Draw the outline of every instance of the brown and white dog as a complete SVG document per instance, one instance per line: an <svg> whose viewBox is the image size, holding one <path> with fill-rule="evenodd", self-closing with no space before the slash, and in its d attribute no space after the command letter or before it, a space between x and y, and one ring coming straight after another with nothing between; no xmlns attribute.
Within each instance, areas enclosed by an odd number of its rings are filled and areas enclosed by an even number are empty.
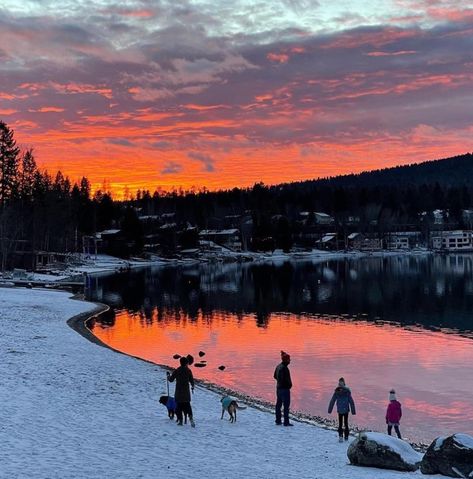
<svg viewBox="0 0 473 479"><path fill-rule="evenodd" d="M224 413L227 411L230 417L229 419L231 423L236 422L237 416L236 411L238 409L242 410L247 408L245 406L241 406L237 403L236 399L230 396L226 396L221 399L222 406L222 410L221 419L223 419Z"/></svg>

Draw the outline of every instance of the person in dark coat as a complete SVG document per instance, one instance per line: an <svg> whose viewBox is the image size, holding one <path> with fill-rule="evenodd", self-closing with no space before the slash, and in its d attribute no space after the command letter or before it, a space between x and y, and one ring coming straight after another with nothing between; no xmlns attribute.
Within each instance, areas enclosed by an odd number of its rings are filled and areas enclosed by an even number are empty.
<svg viewBox="0 0 473 479"><path fill-rule="evenodd" d="M288 366L290 363L290 355L283 351L281 351L281 363L276 368L274 372L274 378L277 382L276 391L277 402L275 408L276 419L275 421L276 425L282 425L281 410L283 406L284 418L283 426L293 426L289 421L290 391L292 387L291 375Z"/></svg>
<svg viewBox="0 0 473 479"><path fill-rule="evenodd" d="M188 366L188 359L185 357L180 357L180 366L171 374L167 371L167 376L170 383L176 381L175 393L174 397L177 404L176 410L177 422L178 426L183 424L183 413L187 414L190 420L191 426L195 428L195 423L193 419L193 413L191 405L191 396L189 388L189 383L194 393L194 380L192 372Z"/></svg>
<svg viewBox="0 0 473 479"><path fill-rule="evenodd" d="M339 441L343 443L343 438L347 441L349 436L348 415L350 411L354 416L356 413L355 404L351 394L351 390L346 386L344 378L340 378L337 386L330 401L328 409L328 413L331 414L335 403L337 404L337 408L339 423L338 431L339 437Z"/></svg>

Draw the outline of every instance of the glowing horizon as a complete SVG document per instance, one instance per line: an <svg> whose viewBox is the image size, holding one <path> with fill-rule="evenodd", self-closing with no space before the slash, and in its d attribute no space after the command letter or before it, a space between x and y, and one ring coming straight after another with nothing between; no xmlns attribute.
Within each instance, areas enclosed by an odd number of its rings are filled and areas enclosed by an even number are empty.
<svg viewBox="0 0 473 479"><path fill-rule="evenodd" d="M78 2L4 1L0 23L1 59L0 118L15 130L15 137L21 148L33 147L38 164L52 173L60 170L74 181L86 175L96 190L106 182L118 198L127 190L222 189L305 180L443 158L472 151L473 49L473 0L460 5L451 0L389 0L373 8L368 2L339 0L326 5L316 0L276 0L270 4L238 0L231 5L219 0L211 5L202 0L176 2L131 0L118 7L108 0L94 6Z"/></svg>

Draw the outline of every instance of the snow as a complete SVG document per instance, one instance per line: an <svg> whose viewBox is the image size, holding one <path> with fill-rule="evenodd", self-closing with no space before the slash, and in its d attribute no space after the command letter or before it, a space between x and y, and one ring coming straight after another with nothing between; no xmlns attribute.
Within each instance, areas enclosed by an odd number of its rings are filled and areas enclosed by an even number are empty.
<svg viewBox="0 0 473 479"><path fill-rule="evenodd" d="M435 441L434 450L436 451L440 450L446 438L443 436L441 436L435 439Z"/></svg>
<svg viewBox="0 0 473 479"><path fill-rule="evenodd" d="M387 447L398 454L402 458L404 462L414 465L422 460L422 454L417 452L411 447L409 443L399 439L382 433L372 432L361 433L366 436L368 440L371 440L379 444L383 445Z"/></svg>
<svg viewBox="0 0 473 479"><path fill-rule="evenodd" d="M473 449L473 437L469 435L465 434L458 433L454 435L454 439L456 443L462 447L462 448Z"/></svg>
<svg viewBox="0 0 473 479"><path fill-rule="evenodd" d="M338 444L336 432L294 420L295 428L275 427L273 415L250 406L239 414L237 424L221 419L220 395L198 386L192 399L197 428L179 427L168 419L166 409L158 403L159 396L166 393L165 370L157 366L113 351L90 342L66 325L66 319L78 314L92 311L95 305L71 299L68 293L50 290L2 288L0 292L0 405L0 476L11 479L36 478L62 479L105 478L148 478L171 479L202 477L271 479L275 477L333 479L393 479L401 477L436 478L415 473L403 473L350 466L346 457L347 443Z"/></svg>

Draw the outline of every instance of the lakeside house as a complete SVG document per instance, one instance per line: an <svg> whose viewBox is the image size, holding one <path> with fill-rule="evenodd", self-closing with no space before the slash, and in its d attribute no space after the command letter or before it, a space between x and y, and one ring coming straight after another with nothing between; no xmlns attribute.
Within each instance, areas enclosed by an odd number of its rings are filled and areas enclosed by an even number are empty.
<svg viewBox="0 0 473 479"><path fill-rule="evenodd" d="M347 248L349 249L363 251L379 251L383 249L383 240L379 238L371 236L365 235L361 233L354 232L347 236Z"/></svg>
<svg viewBox="0 0 473 479"><path fill-rule="evenodd" d="M452 231L436 231L431 237L431 246L434 251L454 252L463 251L473 251L473 232L469 230L456 230Z"/></svg>
<svg viewBox="0 0 473 479"><path fill-rule="evenodd" d="M330 225L334 224L335 220L334 218L326 213L322 212L303 211L299 213L299 215L304 224L326 225Z"/></svg>
<svg viewBox="0 0 473 479"><path fill-rule="evenodd" d="M211 241L214 243L229 249L233 251L242 251L242 244L240 236L240 231L236 228L229 228L231 229L217 230L218 229L208 230L207 229L199 231L199 239L205 241Z"/></svg>
<svg viewBox="0 0 473 479"><path fill-rule="evenodd" d="M341 241L340 243L337 233L331 232L333 233L328 233L322 236L316 243L317 248L324 250L337 250L345 248Z"/></svg>
<svg viewBox="0 0 473 479"><path fill-rule="evenodd" d="M386 249L391 250L408 250L419 247L423 246L422 233L419 231L405 231L401 232L388 232L385 238L386 244Z"/></svg>

